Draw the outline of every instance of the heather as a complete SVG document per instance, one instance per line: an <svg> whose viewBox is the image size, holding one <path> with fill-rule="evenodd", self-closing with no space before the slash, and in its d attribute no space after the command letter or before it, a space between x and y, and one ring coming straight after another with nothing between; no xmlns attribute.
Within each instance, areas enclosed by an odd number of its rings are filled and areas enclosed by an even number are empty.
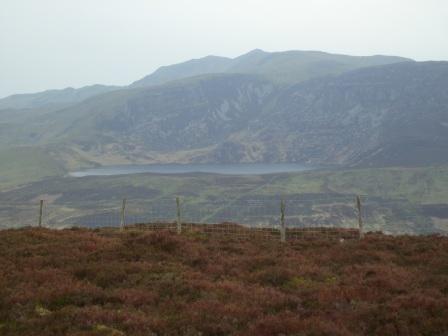
<svg viewBox="0 0 448 336"><path fill-rule="evenodd" d="M150 232L139 229L129 229L122 232L116 229L78 229L56 230L27 228L0 231L0 335L284 335L443 335L448 333L448 238L437 236L389 236L371 233L362 241L350 240L306 239L283 244L275 240L223 238L196 233L177 235L171 232Z"/></svg>

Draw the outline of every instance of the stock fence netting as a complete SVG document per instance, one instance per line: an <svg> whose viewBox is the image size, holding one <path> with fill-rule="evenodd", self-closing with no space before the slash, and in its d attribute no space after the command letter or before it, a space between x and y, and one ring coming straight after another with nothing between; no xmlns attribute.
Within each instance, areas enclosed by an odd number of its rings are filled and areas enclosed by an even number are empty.
<svg viewBox="0 0 448 336"><path fill-rule="evenodd" d="M92 204L91 202L59 203L55 200L43 202L42 215L40 217L40 203L36 201L25 204L0 204L0 218L7 227L28 226L37 226L40 220L43 227L58 228L80 226L93 228L100 227L118 227L123 224L127 227L145 227L149 229L169 229L176 230L178 220L182 225L182 230L198 230L234 234L249 234L248 229L275 236L279 235L281 224L281 197L263 199L242 198L238 199L204 200L181 198L178 206L175 199L160 198L151 200L133 199L126 200L126 205L123 212L123 204L119 199ZM354 237L358 235L359 221L354 195L328 195L310 198L284 199L284 224L289 238L315 234L342 237ZM421 212L419 206L406 200L384 200L380 198L361 196L362 204L362 221L366 231L382 231L388 233L432 233L437 231L431 218Z"/></svg>

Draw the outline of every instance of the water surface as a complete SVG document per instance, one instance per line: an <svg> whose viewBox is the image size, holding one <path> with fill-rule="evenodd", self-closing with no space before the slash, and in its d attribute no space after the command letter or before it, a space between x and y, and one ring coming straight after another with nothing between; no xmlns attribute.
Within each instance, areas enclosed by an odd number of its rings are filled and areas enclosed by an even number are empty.
<svg viewBox="0 0 448 336"><path fill-rule="evenodd" d="M98 167L69 173L70 176L74 177L97 176L126 175L126 174L147 173L177 174L194 173L198 172L207 173L225 174L230 175L256 175L278 173L307 171L314 169L313 167L291 163L246 163L248 164L239 163L237 164L161 164L139 165L122 165Z"/></svg>

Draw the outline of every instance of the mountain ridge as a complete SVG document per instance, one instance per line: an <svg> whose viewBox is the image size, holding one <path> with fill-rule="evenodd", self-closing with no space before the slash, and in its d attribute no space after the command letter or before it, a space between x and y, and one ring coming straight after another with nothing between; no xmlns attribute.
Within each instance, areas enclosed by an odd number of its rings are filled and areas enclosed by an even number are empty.
<svg viewBox="0 0 448 336"><path fill-rule="evenodd" d="M448 91L448 62L426 62L404 61L395 63L361 67L337 73L328 73L292 83L280 83L259 72L251 73L238 73L228 72L200 74L192 77L174 79L162 84L138 87L106 88L106 92L90 96L79 102L35 109L0 109L0 147L37 146L68 169L92 166L135 163L185 163L292 162L322 166L407 166L441 164L448 163ZM248 57L256 69L260 63L272 65L272 53L256 50L242 56L238 61L244 68ZM319 52L310 52L314 63L316 53L325 58L335 56ZM209 57L212 63L217 60L213 57ZM252 58L256 55L258 63Z"/></svg>
<svg viewBox="0 0 448 336"><path fill-rule="evenodd" d="M334 54L318 51L306 51L294 50L279 52L267 52L260 49L255 49L242 55L232 58L216 56L209 56L159 68L153 73L131 84L130 87L141 87L160 84L159 78L165 76L172 80L209 73L218 73L223 72L232 73L260 74L278 83L292 83L330 74L335 74L365 66L372 66L413 60L404 57L379 55L371 56L352 56L340 54ZM301 73L301 68L305 68L305 73Z"/></svg>
<svg viewBox="0 0 448 336"><path fill-rule="evenodd" d="M9 108L20 109L50 107L53 105L60 105L77 103L83 101L83 100L96 95L120 89L120 86L110 86L98 84L86 86L77 89L72 87L68 87L63 89L52 89L34 93L16 94L0 99L0 110Z"/></svg>
<svg viewBox="0 0 448 336"><path fill-rule="evenodd" d="M179 80L156 86L119 90L92 97L78 104L45 114L23 130L8 126L1 141L15 140L9 144L37 145L49 148L57 156L74 157L91 164L158 163L180 163L293 162L317 165L373 166L447 164L448 134L447 130L448 120L448 62L402 62L400 63L364 68L290 85L277 85L262 76L247 74L208 74Z"/></svg>
<svg viewBox="0 0 448 336"><path fill-rule="evenodd" d="M296 50L277 52L267 52L260 49L255 49L242 55L232 58L210 55L204 57L166 66L162 66L152 73L126 86L112 86L96 84L75 89L71 87L59 90L48 90L36 93L20 94L13 95L0 99L0 109L17 109L50 107L54 105L62 107L78 103L85 99L100 94L120 89L133 88L165 84L172 81L200 75L219 73L233 73L256 74L264 76L268 79L280 84L288 84L331 74L338 74L350 70L361 67L408 61L412 59L395 56L384 56L380 55L368 56L353 56L315 51L302 51Z"/></svg>

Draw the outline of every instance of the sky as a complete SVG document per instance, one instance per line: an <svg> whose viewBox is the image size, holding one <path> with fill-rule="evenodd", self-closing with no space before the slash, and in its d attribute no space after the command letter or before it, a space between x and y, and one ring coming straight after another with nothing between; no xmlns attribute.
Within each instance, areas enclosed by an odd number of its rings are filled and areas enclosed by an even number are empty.
<svg viewBox="0 0 448 336"><path fill-rule="evenodd" d="M154 71L159 67L209 55L234 57L257 48L267 51L302 50L316 50L355 55L370 55L379 54L409 57L419 61L432 60L448 60L448 0L442 0L0 0L0 98L12 94L97 84L126 85Z"/></svg>

